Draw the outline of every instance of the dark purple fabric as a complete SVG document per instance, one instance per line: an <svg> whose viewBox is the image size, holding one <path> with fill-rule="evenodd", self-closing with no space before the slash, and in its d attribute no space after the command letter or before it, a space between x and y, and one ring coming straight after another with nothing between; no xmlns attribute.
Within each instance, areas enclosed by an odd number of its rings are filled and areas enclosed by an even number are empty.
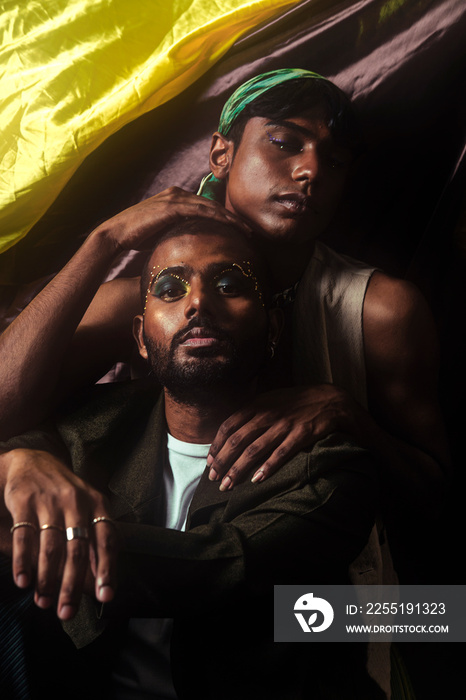
<svg viewBox="0 0 466 700"><path fill-rule="evenodd" d="M466 3L462 0L369 0L351 1L308 0L239 41L214 68L176 99L130 124L103 144L82 166L49 211L24 240L0 257L0 315L7 324L24 304L64 264L96 224L132 204L173 185L195 191L200 178L208 171L208 147L224 101L240 83L259 72L282 67L300 67L314 70L334 80L353 98L362 119L368 149L353 179L350 191L325 238L332 247L415 281L427 296L438 324L442 346L441 395L452 440L453 456L458 465L453 492L441 525L430 526L420 521L406 537L433 563L421 577L427 583L463 583L461 547L464 535L462 495L465 487L463 445L466 342L464 338L466 251L464 188L466 180L465 140L466 92ZM455 674L461 663L453 657L452 644L423 645L421 654L401 644L413 673L419 698L456 697ZM117 274L138 273L142 256L135 255L123 264Z"/></svg>
<svg viewBox="0 0 466 700"><path fill-rule="evenodd" d="M333 246L402 275L412 262L443 191L458 164L464 144L464 103L466 67L464 40L466 33L466 6L463 0L407 0L393 4L374 0L335 3L327 2L305 2L241 41L211 71L179 97L129 125L102 145L81 167L52 208L23 241L0 257L0 279L14 285L31 283L57 271L95 224L129 205L174 184L194 191L200 179L208 170L208 152L211 133L215 130L223 102L240 83L259 72L284 66L310 68L330 77L353 98L360 112L367 139L368 152L349 199L327 237Z"/></svg>

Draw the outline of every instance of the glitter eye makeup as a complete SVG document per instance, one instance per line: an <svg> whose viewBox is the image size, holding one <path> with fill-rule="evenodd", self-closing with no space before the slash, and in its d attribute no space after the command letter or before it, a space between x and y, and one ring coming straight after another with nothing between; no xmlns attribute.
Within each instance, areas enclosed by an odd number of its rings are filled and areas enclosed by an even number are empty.
<svg viewBox="0 0 466 700"><path fill-rule="evenodd" d="M221 294L229 296L236 296L239 294L253 290L253 281L241 271L237 266L234 265L228 268L227 268L214 278L213 283L214 288Z"/></svg>
<svg viewBox="0 0 466 700"><path fill-rule="evenodd" d="M210 283L220 296L235 297L251 292L256 293L263 307L263 299L257 279L253 272L249 261L242 261L242 263L233 263L214 276ZM189 293L191 289L190 282L174 272L170 272L168 267L161 269L157 264L151 271L149 285L146 293L144 309L145 314L149 295L169 303L181 299Z"/></svg>
<svg viewBox="0 0 466 700"><path fill-rule="evenodd" d="M151 288L151 294L165 301L172 301L180 298L184 296L189 292L190 288L189 282L177 275L172 273L168 273L164 274L160 274L155 278Z"/></svg>
<svg viewBox="0 0 466 700"><path fill-rule="evenodd" d="M250 291L254 291L258 296L263 306L263 300L257 279L253 272L249 261L242 261L242 264L234 263L229 267L224 270L214 278L213 282L215 287L221 295L232 296L237 296Z"/></svg>
<svg viewBox="0 0 466 700"><path fill-rule="evenodd" d="M167 272L168 268L161 268L157 265L152 268L150 275L150 281L146 292L144 308L144 314L147 306L147 301L150 294L168 302L180 299L188 293L190 288L189 282L175 273Z"/></svg>
<svg viewBox="0 0 466 700"><path fill-rule="evenodd" d="M295 152L299 152L303 150L301 143L297 140L295 136L291 135L284 139L275 136L266 130L267 137L271 143L275 145L281 150L283 150Z"/></svg>

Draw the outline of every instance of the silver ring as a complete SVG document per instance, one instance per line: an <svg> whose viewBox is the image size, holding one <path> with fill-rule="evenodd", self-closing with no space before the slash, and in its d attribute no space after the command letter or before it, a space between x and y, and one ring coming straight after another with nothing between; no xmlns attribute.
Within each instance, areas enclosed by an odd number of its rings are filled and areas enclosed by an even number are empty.
<svg viewBox="0 0 466 700"><path fill-rule="evenodd" d="M107 522L114 526L115 525L114 521L110 518L105 516L101 516L94 518L92 521L92 525L95 525L100 522Z"/></svg>
<svg viewBox="0 0 466 700"><path fill-rule="evenodd" d="M16 523L10 528L10 532L12 535L15 529L23 527L28 527L32 528L35 532L37 532L37 528L33 523L26 521L21 521Z"/></svg>
<svg viewBox="0 0 466 700"><path fill-rule="evenodd" d="M89 532L87 528L83 527L66 527L66 537L67 541L71 541L75 539L89 539Z"/></svg>
<svg viewBox="0 0 466 700"><path fill-rule="evenodd" d="M44 531L49 529L53 529L65 534L65 530L61 527L56 525L46 523L40 527L40 531Z"/></svg>

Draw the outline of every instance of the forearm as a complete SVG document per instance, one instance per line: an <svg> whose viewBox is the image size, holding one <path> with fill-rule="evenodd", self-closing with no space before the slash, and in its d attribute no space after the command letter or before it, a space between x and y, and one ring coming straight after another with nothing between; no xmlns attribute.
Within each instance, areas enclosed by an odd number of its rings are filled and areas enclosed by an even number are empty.
<svg viewBox="0 0 466 700"><path fill-rule="evenodd" d="M0 438L5 439L24 430L43 419L50 411L56 395L63 360L77 326L106 274L107 270L119 251L104 229L96 229L69 262L23 311L4 332L0 338Z"/></svg>

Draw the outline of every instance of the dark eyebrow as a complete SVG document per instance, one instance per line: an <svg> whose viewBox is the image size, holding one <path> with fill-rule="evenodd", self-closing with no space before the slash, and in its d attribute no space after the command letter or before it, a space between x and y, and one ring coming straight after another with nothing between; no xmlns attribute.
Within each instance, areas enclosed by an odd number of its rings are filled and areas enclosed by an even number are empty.
<svg viewBox="0 0 466 700"><path fill-rule="evenodd" d="M280 126L290 129L290 130L305 136L308 137L315 137L315 133L313 130L306 128L284 119L275 119L266 124L267 127Z"/></svg>

